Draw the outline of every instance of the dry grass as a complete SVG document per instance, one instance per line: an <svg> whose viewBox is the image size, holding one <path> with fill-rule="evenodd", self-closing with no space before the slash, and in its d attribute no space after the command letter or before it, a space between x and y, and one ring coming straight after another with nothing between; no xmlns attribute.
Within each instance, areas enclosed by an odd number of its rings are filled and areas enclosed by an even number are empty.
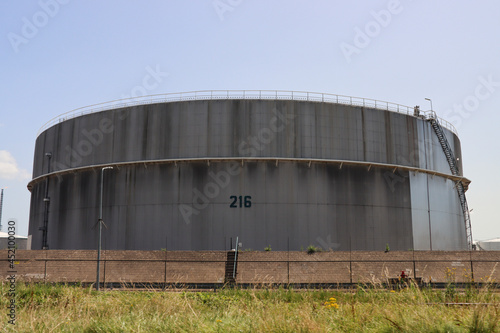
<svg viewBox="0 0 500 333"><path fill-rule="evenodd" d="M396 291L373 287L367 288L359 287L351 292L319 290L315 291L295 291L281 288L275 289L225 289L213 292L105 291L98 293L90 289L58 285L17 285L17 321L15 327L6 323L7 290L5 284L0 286L2 294L1 307L5 313L2 317L1 329L5 332L499 332L500 297L489 289L457 291L451 286L445 290L422 290L412 286ZM471 305L445 305L450 302L479 303ZM337 306L329 306L331 297L335 298Z"/></svg>

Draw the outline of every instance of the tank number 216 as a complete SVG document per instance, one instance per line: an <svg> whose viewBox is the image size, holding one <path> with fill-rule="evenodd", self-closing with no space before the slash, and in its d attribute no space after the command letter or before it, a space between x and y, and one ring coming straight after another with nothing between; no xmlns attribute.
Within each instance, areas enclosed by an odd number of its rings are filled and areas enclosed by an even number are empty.
<svg viewBox="0 0 500 333"><path fill-rule="evenodd" d="M251 207L252 203L251 202L251 196L230 196L230 198L232 201L230 205L230 208L240 208L244 207L247 208Z"/></svg>

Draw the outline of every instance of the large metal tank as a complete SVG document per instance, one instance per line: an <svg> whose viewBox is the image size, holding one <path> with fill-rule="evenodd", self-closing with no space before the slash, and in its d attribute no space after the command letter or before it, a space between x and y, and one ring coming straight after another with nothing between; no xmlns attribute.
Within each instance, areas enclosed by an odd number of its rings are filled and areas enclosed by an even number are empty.
<svg viewBox="0 0 500 333"><path fill-rule="evenodd" d="M425 115L405 106L371 100L333 95L295 92L243 91L212 91L164 95L136 100L112 102L75 111L48 123L37 137L34 158L33 179L28 186L32 193L29 232L32 238L32 250L46 246L51 249L95 249L97 245L97 221L99 215L101 180L103 174L103 249L167 250L225 250L237 236L245 249L261 250L270 245L273 250L298 250L312 245L328 250L400 250L462 250L468 247L463 212L455 185L457 181L468 184L461 174L453 175L437 136ZM461 170L460 142L451 125L442 121L443 130ZM112 165L113 170L101 169Z"/></svg>

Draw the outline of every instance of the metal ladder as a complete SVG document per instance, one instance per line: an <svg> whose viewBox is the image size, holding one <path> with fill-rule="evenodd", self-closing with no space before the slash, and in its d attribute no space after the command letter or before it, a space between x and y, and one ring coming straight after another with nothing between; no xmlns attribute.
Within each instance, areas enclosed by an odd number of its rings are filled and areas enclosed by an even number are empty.
<svg viewBox="0 0 500 333"><path fill-rule="evenodd" d="M436 134L438 138L442 148L446 156L451 171L454 176L459 176L459 169L453 152L449 144L445 134L442 127L439 122L434 112L432 112L428 119ZM470 215L466 198L464 185L461 180L456 180L455 184L463 211L465 226L467 241L468 249L472 251L472 236Z"/></svg>

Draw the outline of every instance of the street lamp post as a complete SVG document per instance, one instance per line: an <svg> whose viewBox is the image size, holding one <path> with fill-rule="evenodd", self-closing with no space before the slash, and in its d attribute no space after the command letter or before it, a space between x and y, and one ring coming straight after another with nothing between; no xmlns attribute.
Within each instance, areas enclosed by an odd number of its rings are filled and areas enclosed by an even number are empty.
<svg viewBox="0 0 500 333"><path fill-rule="evenodd" d="M42 230L42 249L46 250L47 249L49 248L48 243L48 219L49 213L50 199L48 195L49 191L49 181L50 167L50 163L52 155L52 153L48 152L50 153L45 153L45 157L48 157L48 161L47 165L48 165L46 180L45 185L45 195L43 200L45 205L44 212L44 218L43 225L40 229Z"/></svg>
<svg viewBox="0 0 500 333"><path fill-rule="evenodd" d="M433 111L432 100L429 98L425 98L426 101L427 99L430 103L431 107L431 111Z"/></svg>
<svg viewBox="0 0 500 333"><path fill-rule="evenodd" d="M103 167L101 170L100 192L99 218L98 219L98 246L97 267L96 286L96 290L99 291L100 283L100 268L101 250L102 240L101 242L102 236L102 228L103 218L102 214L103 198L103 182L104 170L109 169L113 169L113 167Z"/></svg>

